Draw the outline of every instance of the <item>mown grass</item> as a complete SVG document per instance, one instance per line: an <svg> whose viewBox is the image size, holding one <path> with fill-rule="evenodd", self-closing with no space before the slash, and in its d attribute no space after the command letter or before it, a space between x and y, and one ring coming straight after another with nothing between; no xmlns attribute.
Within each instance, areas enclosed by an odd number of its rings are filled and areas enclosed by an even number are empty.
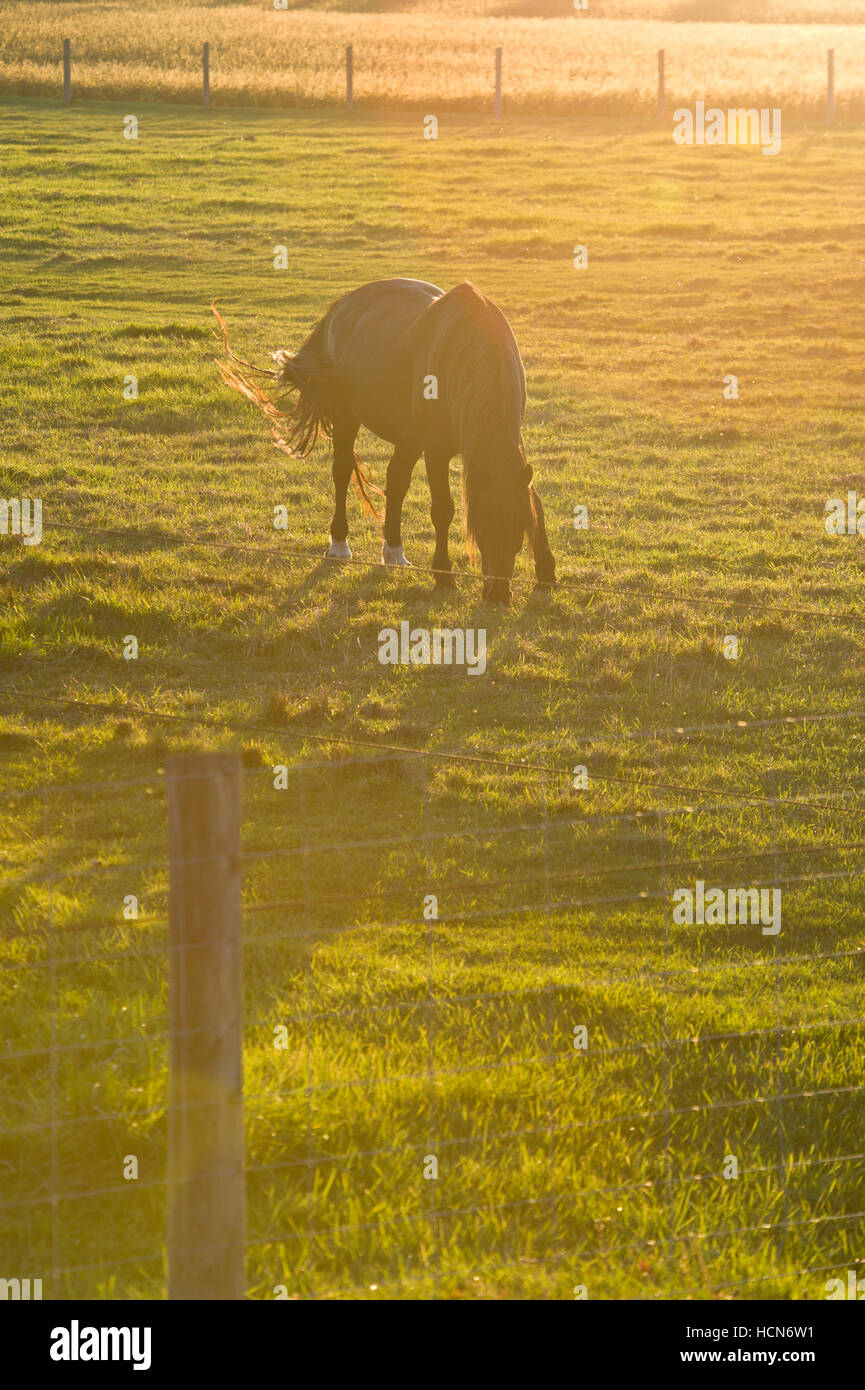
<svg viewBox="0 0 865 1390"><path fill-rule="evenodd" d="M4 230L2 495L43 497L45 537L35 548L1 536L4 931L2 1269L46 1279L46 1296L163 1296L166 1025L164 758L171 750L243 747L245 761L246 1047L251 1296L482 1297L666 1297L822 1298L825 1280L861 1257L861 949L861 720L759 724L812 710L841 717L862 705L862 540L825 536L825 499L863 489L863 131L790 131L776 160L745 149L679 149L665 132L612 123L442 121L438 143L423 140L420 121L139 107L139 141L122 139L123 106L3 105L2 151L12 217ZM302 465L275 450L262 417L218 382L208 305L215 296L245 357L297 342L337 291L392 273L476 283L509 313L530 381L526 436L563 582L551 597L534 594L525 556L510 611L486 608L458 540L459 590L443 598L424 574L383 574L375 525L352 504L353 566L321 562L331 507L327 450ZM783 884L783 932L672 925L671 891L698 878L725 886ZM398 622L487 628L487 674L379 666L377 633ZM422 567L433 551L422 468L406 505L405 550ZM360 448L381 483L386 449L367 437ZM272 789L275 763L292 766L289 790ZM140 1158L139 1183L122 1181L124 1155ZM572 791L569 770L587 763L589 789ZM574 244L589 246L589 270L572 269ZM720 655L725 634L740 638L738 662ZM274 245L289 246L289 271L273 270ZM139 920L123 921L125 895L141 899ZM438 895L439 921L423 919L425 894ZM273 507L285 503L290 530L273 530ZM578 503L589 506L589 531L571 526ZM722 397L727 373L739 376L739 400ZM139 400L123 400L126 375L138 376ZM139 660L123 660L126 635L138 636ZM725 1155L738 1156L740 1178L723 1178ZM589 1028L589 1052L572 1045L579 1024ZM368 743L405 750L377 762ZM430 757L445 750L491 762Z"/></svg>

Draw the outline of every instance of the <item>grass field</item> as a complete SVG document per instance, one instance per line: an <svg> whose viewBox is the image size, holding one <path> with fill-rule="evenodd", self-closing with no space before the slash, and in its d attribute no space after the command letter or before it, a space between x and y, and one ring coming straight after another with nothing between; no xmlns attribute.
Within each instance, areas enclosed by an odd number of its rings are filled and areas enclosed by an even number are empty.
<svg viewBox="0 0 865 1390"><path fill-rule="evenodd" d="M763 8L766 23L679 21L694 10L649 4L636 19L637 5L576 12L560 1L551 18L532 17L533 0L495 16L474 5L439 13L327 13L312 6L281 13L269 5L203 5L171 3L8 5L0 35L0 84L6 92L49 97L61 92L63 38L71 39L74 98L201 101L202 43L210 42L213 98L216 104L307 106L339 103L345 95L345 47L353 46L355 102L363 109L422 108L427 112L492 109L494 47L503 46L503 85L507 113L655 110L658 49L665 49L668 108L702 99L710 103L781 107L785 114L822 112L825 106L827 49L834 48L837 116L865 114L865 25L861 8L842 2L796 10L800 23L777 23L779 6ZM730 5L711 12L735 20L739 13Z"/></svg>
<svg viewBox="0 0 865 1390"><path fill-rule="evenodd" d="M825 1280L861 1260L865 1178L861 1156L862 830L863 559L861 539L824 534L825 499L864 489L865 132L789 129L777 159L746 149L679 149L668 133L613 121L493 123L445 117L437 143L422 139L420 120L138 106L139 140L122 138L125 105L5 101L0 109L7 209L2 286L2 495L44 499L43 543L0 537L2 819L4 935L0 1265L46 1279L45 1296L162 1297L166 1088L165 813L160 771L170 750L243 747L247 771L244 825L250 1296L450 1297L592 1297L822 1298ZM468 276L505 308L523 352L530 387L526 437L563 583L550 597L533 593L524 556L511 610L485 607L458 542L459 590L442 598L424 573L383 574L375 525L352 503L353 566L322 563L332 500L326 449L302 465L276 451L263 418L219 383L208 305L216 297L244 357L296 343L340 289L397 273L451 285ZM399 621L487 628L487 675L379 666L377 632ZM783 886L783 931L672 925L671 891L695 882ZM421 567L433 554L426 483L420 468L406 506L405 551ZM385 446L362 436L359 448L382 483ZM447 750L511 763L509 767L419 756ZM288 792L271 787L275 763L295 767ZM375 764L368 743L412 750ZM125 1155L139 1156L139 1183L122 1181ZM588 790L571 790L574 764L589 766ZM438 894L440 921L422 919L427 892ZM289 531L273 530L273 506L288 505ZM140 897L141 918L123 921L125 895ZM273 270L274 245L289 246L289 270ZM742 643L737 662L720 655L726 634ZM575 243L589 247L588 270L571 267ZM426 1154L439 1157L438 1181L422 1179ZM738 375L739 400L723 399L726 374ZM571 525L579 503L589 506L589 531ZM739 1179L723 1178L725 1155L739 1157ZM141 644L137 662L122 658L128 633ZM285 1023L291 1045L276 1052L273 1028ZM578 1024L589 1028L589 1052L572 1046Z"/></svg>

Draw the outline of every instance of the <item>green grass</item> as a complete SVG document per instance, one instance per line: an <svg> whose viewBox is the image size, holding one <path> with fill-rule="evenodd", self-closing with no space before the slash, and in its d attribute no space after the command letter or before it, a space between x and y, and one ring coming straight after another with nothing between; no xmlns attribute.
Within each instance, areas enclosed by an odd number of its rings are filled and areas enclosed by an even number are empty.
<svg viewBox="0 0 865 1390"><path fill-rule="evenodd" d="M443 119L437 144L422 139L421 121L312 115L7 101L1 109L7 216L3 238L1 495L44 499L43 544L0 536L3 907L3 1052L2 1094L0 1273L46 1278L45 1296L163 1297L167 986L164 756L176 750L243 747L245 760L245 963L250 1295L402 1297L592 1297L822 1297L825 1280L862 1257L861 965L865 926L860 879L862 720L782 723L784 714L857 711L864 677L862 540L824 535L825 499L865 488L861 301L865 282L865 131L789 129L778 159L745 149L678 149L667 132L611 121L505 123ZM339 290L398 273L450 286L468 277L506 309L523 352L529 385L526 438L563 582L551 597L533 593L525 555L510 611L484 607L455 526L453 552L466 578L443 598L424 573L383 574L375 525L352 503L353 566L321 563L331 511L329 455L294 463L274 448L264 419L218 381L208 305L216 297L243 357L297 343ZM487 675L379 666L377 632L402 621L487 628ZM671 891L698 878L724 886L783 884L783 932L672 925ZM419 567L432 561L428 492L419 467L405 510L405 550ZM382 484L386 446L362 435L360 450ZM409 750L383 763L349 741ZM275 763L294 766L287 792L271 787ZM574 764L589 765L589 790L570 789ZM122 1181L124 1155L140 1158L139 1183ZM509 764L424 757L448 749ZM137 143L121 138L129 109L141 120ZM273 271L274 245L288 245L290 270ZM288 505L289 532L273 531L273 507ZM576 243L589 246L589 270L571 268ZM736 663L720 655L726 633L742 644ZM439 922L422 918L428 892L439 895ZM137 922L121 917L128 893L142 902ZM588 533L570 524L578 503L589 507ZM728 372L739 376L739 401L722 396ZM139 400L123 400L125 375L138 376ZM122 658L125 635L138 636L139 660ZM423 1180L426 1154L439 1157L438 1181ZM739 1157L739 1180L723 1179L725 1155ZM577 1024L589 1028L589 1052L572 1047ZM111 704L108 714L56 701Z"/></svg>

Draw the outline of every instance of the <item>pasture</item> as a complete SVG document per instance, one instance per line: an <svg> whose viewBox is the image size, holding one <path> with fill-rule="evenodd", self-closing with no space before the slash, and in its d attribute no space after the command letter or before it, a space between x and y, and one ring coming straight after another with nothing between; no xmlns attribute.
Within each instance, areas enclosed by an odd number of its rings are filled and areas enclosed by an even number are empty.
<svg viewBox="0 0 865 1390"><path fill-rule="evenodd" d="M159 772L170 750L243 747L246 768L246 1057L251 1296L502 1298L649 1297L812 1298L862 1256L862 796L863 572L862 538L825 535L825 500L864 489L865 131L786 128L780 157L745 148L679 148L664 129L610 117L492 123L477 115L443 116L437 142L423 140L420 116L226 110L5 99L0 134L11 218L3 232L1 495L43 498L42 544L0 535L3 909L3 1011L2 1268L46 1275L46 1297L162 1297L165 1201L165 811ZM562 582L552 595L532 593L528 556L518 560L512 609L483 606L460 539L452 538L460 585L443 596L424 573L434 543L422 466L405 503L403 541L417 572L382 572L377 527L351 500L352 565L323 563L332 501L327 447L302 464L275 450L264 418L219 382L209 305L215 297L243 357L297 344L339 290L399 273L451 286L468 277L505 309L525 357L529 394L525 436ZM783 931L672 924L671 890L695 881L784 886ZM378 664L378 630L402 622L487 629L487 674ZM382 484L386 447L362 433L358 449ZM273 789L272 765L292 767L287 792ZM121 1181L128 1153L140 1158L139 1183ZM439 921L423 920L426 893L439 896ZM127 112L139 116L138 140L122 138ZM128 893L142 903L138 921L121 916ZM588 766L588 788L571 788L574 765Z"/></svg>

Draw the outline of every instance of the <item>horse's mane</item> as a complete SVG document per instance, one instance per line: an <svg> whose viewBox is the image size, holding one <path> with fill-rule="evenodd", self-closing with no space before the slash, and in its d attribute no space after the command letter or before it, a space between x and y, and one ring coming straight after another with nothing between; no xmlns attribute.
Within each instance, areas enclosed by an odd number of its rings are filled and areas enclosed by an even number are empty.
<svg viewBox="0 0 865 1390"><path fill-rule="evenodd" d="M476 538L479 494L485 486L485 515L494 514L496 527L505 527L513 518L514 507L520 505L518 477L527 464L521 436L521 421L525 403L524 377L519 351L508 321L500 309L468 282L461 283L431 304L424 314L424 334L431 331L434 366L447 407L463 461L462 478L464 524L470 544ZM519 523L527 530L533 518L533 506L529 495Z"/></svg>

